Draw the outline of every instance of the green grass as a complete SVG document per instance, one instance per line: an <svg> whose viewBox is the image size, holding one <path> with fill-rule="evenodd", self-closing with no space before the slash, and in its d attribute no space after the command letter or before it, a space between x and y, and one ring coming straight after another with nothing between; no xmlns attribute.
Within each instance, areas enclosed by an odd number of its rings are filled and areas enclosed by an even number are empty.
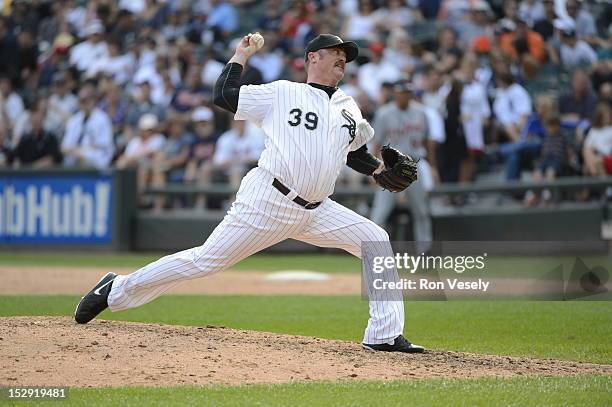
<svg viewBox="0 0 612 407"><path fill-rule="evenodd" d="M612 404L612 376L578 376L574 377L543 377L500 379L454 379L377 382L338 382L296 383L275 385L223 386L196 386L149 388L137 387L112 388L70 389L69 398L61 405L101 405L132 406L153 405L213 405L236 406L381 406L525 406L603 406Z"/></svg>
<svg viewBox="0 0 612 407"><path fill-rule="evenodd" d="M415 342L436 349L563 359L612 364L612 348L609 341L612 336L612 302L523 302L519 301L497 302L476 301L472 302L406 302L406 316L405 335ZM135 321L190 325L222 325L234 328L276 332L355 341L361 340L367 317L367 303L356 296L166 296L142 307L115 314L105 311L103 318ZM71 315L78 298L75 296L0 296L0 316L23 315Z"/></svg>
<svg viewBox="0 0 612 407"><path fill-rule="evenodd" d="M41 253L5 252L0 251L0 265L21 266L51 266L131 268L136 269L156 260L166 253L126 253L122 254L102 253L53 253L45 252ZM270 255L262 254L252 256L233 266L233 270L247 270L272 271L290 269L304 269L325 272L361 272L360 260L350 255L336 254L288 255Z"/></svg>

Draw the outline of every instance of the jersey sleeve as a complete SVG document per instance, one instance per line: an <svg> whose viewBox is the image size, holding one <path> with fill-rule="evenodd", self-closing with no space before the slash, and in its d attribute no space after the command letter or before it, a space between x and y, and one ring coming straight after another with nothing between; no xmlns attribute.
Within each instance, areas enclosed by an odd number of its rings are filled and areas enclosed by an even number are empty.
<svg viewBox="0 0 612 407"><path fill-rule="evenodd" d="M268 84L256 85L244 85L240 87L238 106L234 118L236 120L247 120L255 122L259 127L272 108L276 97L278 82L273 82Z"/></svg>
<svg viewBox="0 0 612 407"><path fill-rule="evenodd" d="M350 112L354 118L356 127L355 132L355 137L351 143L350 142L349 151L355 151L368 143L374 136L374 131L370 126L370 131L360 130L358 124L364 119L358 106L353 100L351 104Z"/></svg>

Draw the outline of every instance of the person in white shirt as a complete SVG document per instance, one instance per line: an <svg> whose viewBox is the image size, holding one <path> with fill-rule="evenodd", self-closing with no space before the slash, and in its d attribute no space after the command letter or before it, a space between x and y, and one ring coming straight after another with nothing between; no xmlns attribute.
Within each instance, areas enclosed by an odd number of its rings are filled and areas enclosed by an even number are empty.
<svg viewBox="0 0 612 407"><path fill-rule="evenodd" d="M140 119L138 124L139 132L138 136L131 139L128 143L124 152L117 160L116 165L118 169L133 168L137 168L137 179L138 191L141 192L151 183L153 176L152 166L154 156L162 150L166 139L163 135L156 132L159 123L157 117L153 114L149 113L143 115Z"/></svg>
<svg viewBox="0 0 612 407"><path fill-rule="evenodd" d="M612 111L608 103L603 102L598 104L594 117L592 126L588 133L583 146L584 171L587 175L594 176L604 176L607 174L612 174Z"/></svg>
<svg viewBox="0 0 612 407"><path fill-rule="evenodd" d="M102 57L92 63L89 67L85 75L87 77L94 77L100 73L108 75L113 78L114 82L120 85L125 85L131 77L134 71L135 61L131 53L121 54L120 44L115 41L108 42L108 55Z"/></svg>
<svg viewBox="0 0 612 407"><path fill-rule="evenodd" d="M561 31L561 42L559 50L560 61L567 70L572 70L578 67L586 65L591 65L597 62L597 54L586 41L577 38L575 29L569 27Z"/></svg>
<svg viewBox="0 0 612 407"><path fill-rule="evenodd" d="M60 127L56 130L56 134L63 135L67 122L72 115L78 111L78 98L70 92L65 76L65 74L60 72L55 74L52 80L52 90L48 102L48 110L47 114L54 123L58 123Z"/></svg>
<svg viewBox="0 0 612 407"><path fill-rule="evenodd" d="M13 86L11 80L7 77L0 77L0 109L4 110L2 112L7 121L6 126L10 133L10 131L16 123L19 118L25 110L23 101L20 95L13 90Z"/></svg>
<svg viewBox="0 0 612 407"><path fill-rule="evenodd" d="M76 66L79 71L85 72L95 63L101 59L108 58L109 55L107 45L103 38L104 27L99 20L93 20L85 29L86 40L76 45L71 49L69 61L71 65Z"/></svg>
<svg viewBox="0 0 612 407"><path fill-rule="evenodd" d="M509 141L518 141L520 137L520 133L526 122L529 115L532 111L532 104L531 99L527 91L520 85L514 82L513 76L509 73L503 73L498 76L499 85L493 105L493 110L499 126L499 130L503 130Z"/></svg>
<svg viewBox="0 0 612 407"><path fill-rule="evenodd" d="M399 80L401 76L400 70L392 64L384 61L382 57L384 49L384 45L379 43L370 44L371 57L371 61L359 67L358 79L359 87L374 101L378 103L379 99L381 86L385 82L393 83Z"/></svg>
<svg viewBox="0 0 612 407"><path fill-rule="evenodd" d="M464 136L468 152L468 157L461 163L460 180L467 182L471 181L475 172L475 164L477 155L481 154L485 150L484 133L484 127L491 114L489 103L485 86L476 78L476 70L478 66L478 61L475 56L465 55L462 65L462 73L465 83L462 90L460 98L460 110Z"/></svg>
<svg viewBox="0 0 612 407"><path fill-rule="evenodd" d="M265 147L264 142L266 137L261 130L252 123L240 120L235 120L232 125L231 129L221 135L217 141L213 161L215 167L222 170L228 178L232 186L238 187L242 178L248 170L254 167L261 154Z"/></svg>
<svg viewBox="0 0 612 407"><path fill-rule="evenodd" d="M62 151L64 155L64 165L71 167L79 166L86 167L93 167L99 169L107 169L114 155L114 145L112 125L111 120L105 112L96 107L95 88L87 84L79 93L79 102L81 109L68 120L62 146Z"/></svg>

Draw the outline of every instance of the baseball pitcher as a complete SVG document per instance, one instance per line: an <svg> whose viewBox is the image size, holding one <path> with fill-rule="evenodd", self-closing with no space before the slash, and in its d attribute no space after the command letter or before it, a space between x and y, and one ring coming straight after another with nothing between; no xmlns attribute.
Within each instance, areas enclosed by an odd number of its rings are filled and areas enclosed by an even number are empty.
<svg viewBox="0 0 612 407"><path fill-rule="evenodd" d="M361 258L361 243L365 241L381 242L383 255L393 256L388 235L381 227L330 199L336 179L343 165L372 176L383 188L400 191L416 179L416 162L394 149L385 150L382 163L367 151L366 144L374 135L372 127L363 119L356 102L336 86L345 73L345 65L358 57L358 45L329 34L319 35L308 44L305 53L307 83L279 81L261 85L240 85L240 77L246 62L262 46L263 38L258 34L243 37L215 84L213 100L216 105L234 113L236 120L248 120L260 126L266 135L265 148L256 167L243 178L236 199L224 218L203 245L164 257L128 275L107 274L78 304L74 317L78 323L87 323L108 307L113 312L133 308L149 302L180 282L209 275L226 269L243 259L283 240L291 238L322 247L340 248ZM369 308L370 316L362 342L365 349L413 353L425 351L423 347L413 344L403 337L404 310L402 301L372 301Z"/></svg>

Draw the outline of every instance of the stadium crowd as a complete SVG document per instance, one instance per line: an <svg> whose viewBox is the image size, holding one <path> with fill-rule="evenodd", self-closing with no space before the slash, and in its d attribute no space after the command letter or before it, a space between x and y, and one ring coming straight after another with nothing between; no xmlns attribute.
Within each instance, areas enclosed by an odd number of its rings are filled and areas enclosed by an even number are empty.
<svg viewBox="0 0 612 407"><path fill-rule="evenodd" d="M319 33L331 32L358 43L362 49L357 62L348 65L342 89L357 100L365 116L377 127L377 113L383 105L395 102L394 83L409 79L409 108L425 114L415 116L414 128L427 134L427 146L415 149L430 165L428 188L439 182L471 182L480 173L503 167L508 181L531 175L535 180L567 175L601 176L612 173L612 44L610 40L612 8L607 1L548 0L315 0L90 0L11 0L2 2L0 22L0 167L50 167L137 168L139 189L171 183L206 184L225 181L237 186L243 174L254 165L265 144L262 131L250 123L238 122L211 104L211 88L242 34L260 31L266 39L264 48L249 61L241 80L248 85L283 79L305 81L304 51L306 43ZM144 203L158 210L170 204L161 196ZM342 182L363 183L363 178L347 169ZM198 208L207 206L205 195L193 202ZM526 194L526 205L537 201L535 194Z"/></svg>

